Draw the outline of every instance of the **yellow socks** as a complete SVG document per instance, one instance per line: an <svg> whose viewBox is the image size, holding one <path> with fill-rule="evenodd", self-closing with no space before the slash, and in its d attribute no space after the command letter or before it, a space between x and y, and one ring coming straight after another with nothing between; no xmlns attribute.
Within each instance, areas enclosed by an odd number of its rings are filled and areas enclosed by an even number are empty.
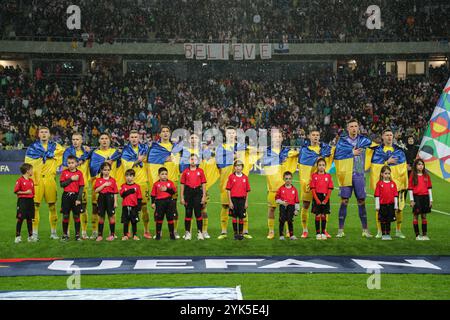
<svg viewBox="0 0 450 320"><path fill-rule="evenodd" d="M308 223L308 209L302 207L301 210L301 222L303 230L304 231L308 230L307 229Z"/></svg>
<svg viewBox="0 0 450 320"><path fill-rule="evenodd" d="M223 233L227 233L228 221L229 216L228 215L228 208L226 208L222 207L220 215L221 231Z"/></svg>
<svg viewBox="0 0 450 320"><path fill-rule="evenodd" d="M56 205L54 204L49 204L49 220L52 232L56 232L58 217L56 211Z"/></svg>
<svg viewBox="0 0 450 320"><path fill-rule="evenodd" d="M202 232L207 232L208 228L208 218L206 217L207 218L203 218Z"/></svg>
<svg viewBox="0 0 450 320"><path fill-rule="evenodd" d="M275 219L273 218L268 218L268 225L269 233L274 233Z"/></svg>
<svg viewBox="0 0 450 320"><path fill-rule="evenodd" d="M402 222L403 216L403 212L402 210L398 210L396 214L396 229L397 231L401 231Z"/></svg>
<svg viewBox="0 0 450 320"><path fill-rule="evenodd" d="M244 235L246 233L248 233L248 211L246 215L246 216L243 221L243 231Z"/></svg>
<svg viewBox="0 0 450 320"><path fill-rule="evenodd" d="M376 214L375 219L376 217L376 221L377 231L379 233L381 233L381 225L379 221L378 214L379 216L379 212L377 209L375 212Z"/></svg>
<svg viewBox="0 0 450 320"><path fill-rule="evenodd" d="M39 223L40 219L40 204L37 204L36 202L35 207L35 217L34 217L32 225L33 225L33 234L38 234Z"/></svg>

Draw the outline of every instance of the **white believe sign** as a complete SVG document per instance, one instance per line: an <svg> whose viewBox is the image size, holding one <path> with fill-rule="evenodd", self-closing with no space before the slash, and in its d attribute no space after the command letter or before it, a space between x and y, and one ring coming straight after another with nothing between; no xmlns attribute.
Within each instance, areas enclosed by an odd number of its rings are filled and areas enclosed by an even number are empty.
<svg viewBox="0 0 450 320"><path fill-rule="evenodd" d="M255 60L257 55L257 44L239 43L232 44L224 43L185 43L184 46L185 59L208 60L228 60L232 59L237 60ZM272 44L268 43L259 43L259 55L262 60L272 58Z"/></svg>

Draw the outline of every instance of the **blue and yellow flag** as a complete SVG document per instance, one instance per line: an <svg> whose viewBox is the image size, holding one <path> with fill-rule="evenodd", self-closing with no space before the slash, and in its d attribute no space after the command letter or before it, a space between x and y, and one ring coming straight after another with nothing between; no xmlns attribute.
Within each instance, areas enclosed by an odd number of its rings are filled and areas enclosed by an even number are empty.
<svg viewBox="0 0 450 320"><path fill-rule="evenodd" d="M229 166L233 166L235 160L237 156L237 153L241 152L245 152L247 148L245 144L236 143L234 146L235 147L224 144L220 145L216 148L215 154L217 166L220 169L222 169ZM244 161L244 159L240 160Z"/></svg>
<svg viewBox="0 0 450 320"><path fill-rule="evenodd" d="M210 149L204 149L200 152L198 149L188 148L184 148L181 153L179 169L180 167L180 174L191 165L189 165L190 158L192 154L196 154L199 158L200 162L199 167L204 171L207 182L206 185L206 191L218 180L220 176L218 168L214 157L212 157L212 153Z"/></svg>
<svg viewBox="0 0 450 320"><path fill-rule="evenodd" d="M124 148L122 152L121 159L121 165L118 171L118 182L119 186L125 183L125 172L129 169L134 169L135 173L135 183L141 185L145 185L148 181L147 170L146 159L138 164L135 164L139 156L143 156L147 157L149 147L145 144L138 144L137 148L134 148L129 142Z"/></svg>
<svg viewBox="0 0 450 320"><path fill-rule="evenodd" d="M92 152L89 165L91 178L93 178L100 174L100 167L104 162L109 160L113 161L111 173L111 177L116 178L117 170L120 166L120 159L121 155L120 151L113 148L108 148L110 149L104 150L98 148Z"/></svg>
<svg viewBox="0 0 450 320"><path fill-rule="evenodd" d="M263 173L266 177L268 191L272 192L276 192L284 183L283 176L284 172L289 171L293 174L295 173L297 165L297 161L298 151L290 149L286 147L277 150L270 147L268 147L263 154L262 161Z"/></svg>
<svg viewBox="0 0 450 320"><path fill-rule="evenodd" d="M449 182L450 182L450 77L431 117L430 122L422 140L419 150L419 157L424 160L427 169L439 177Z"/></svg>
<svg viewBox="0 0 450 320"><path fill-rule="evenodd" d="M85 147L82 146L81 149L82 153L81 156L77 156L77 151L74 146L70 146L64 151L63 156L62 165L65 167L67 167L67 158L70 156L75 156L77 159L77 161L86 161L90 158L92 151L90 152L86 151Z"/></svg>
<svg viewBox="0 0 450 320"><path fill-rule="evenodd" d="M153 142L150 147L148 153L147 159L148 163L148 176L151 184L154 182L159 180L158 171L160 167L166 167L168 171L168 176L169 180L175 182L179 180L179 161L180 153L182 149L182 143L175 144L169 143Z"/></svg>
<svg viewBox="0 0 450 320"><path fill-rule="evenodd" d="M371 159L370 184L372 190L375 190L377 182L379 181L381 169L384 165L386 165L389 158L393 157L397 159L397 164L390 164L389 166L391 170L391 179L396 183L398 191L407 190L408 188L408 180L407 167L406 156L403 150L396 145L391 146L393 147L388 147L383 144L373 148L373 154Z"/></svg>
<svg viewBox="0 0 450 320"><path fill-rule="evenodd" d="M347 140L349 136L345 134L346 135L341 136L336 146L334 156L334 160L336 168L336 172L338 183L340 187L345 186L352 186L352 178L354 166L354 159L353 150L354 146ZM358 135L355 148L359 149L360 148L364 149L364 151L361 157L361 161L363 165L363 169L367 170L370 166L370 157L368 162L366 158L370 156L367 154L365 149L371 147L373 145L370 139L362 135Z"/></svg>
<svg viewBox="0 0 450 320"><path fill-rule="evenodd" d="M77 151L74 146L70 146L64 151L62 163L63 167L67 168L67 158L71 155L75 156L76 157L78 162L83 161L83 163L77 167L82 172L84 180L86 185L90 179L89 161L92 153L92 151L88 152L84 146L81 146L81 150Z"/></svg>
<svg viewBox="0 0 450 320"><path fill-rule="evenodd" d="M28 147L26 151L26 155L24 156L37 160L35 159L40 159L44 164L48 159L52 159L55 157L55 153L57 146L56 142L50 141L48 142L46 150L44 147L41 142L37 140Z"/></svg>
<svg viewBox="0 0 450 320"><path fill-rule="evenodd" d="M244 168L243 173L248 175L251 168L249 161L247 146L244 144L238 143L233 144L235 145L230 145L224 144L220 145L216 148L215 155L215 162L220 174L220 190L222 193L226 192L226 185L228 178L233 172L233 165L235 160L240 159L244 164Z"/></svg>
<svg viewBox="0 0 450 320"><path fill-rule="evenodd" d="M33 167L33 179L35 184L39 184L40 180L44 177L50 179L54 179L59 166L61 165L64 148L60 145L50 140L45 146L38 140L28 146L25 157L25 162L31 164Z"/></svg>
<svg viewBox="0 0 450 320"><path fill-rule="evenodd" d="M316 163L319 158L325 158L327 165L326 170L329 171L331 167L333 160L333 148L327 144L321 142L319 146L315 147L311 146L310 140L306 140L300 151L298 158L300 183L301 191L305 193L309 192L309 183Z"/></svg>

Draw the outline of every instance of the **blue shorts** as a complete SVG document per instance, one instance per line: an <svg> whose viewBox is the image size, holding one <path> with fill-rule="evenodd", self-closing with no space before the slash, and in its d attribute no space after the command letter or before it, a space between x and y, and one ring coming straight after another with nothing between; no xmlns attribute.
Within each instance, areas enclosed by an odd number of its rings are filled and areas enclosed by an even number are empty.
<svg viewBox="0 0 450 320"><path fill-rule="evenodd" d="M348 186L340 187L339 197L343 198L348 199L352 197L352 193L354 190L355 195L358 200L362 200L366 198L365 180L365 176L353 176L352 181L352 186Z"/></svg>

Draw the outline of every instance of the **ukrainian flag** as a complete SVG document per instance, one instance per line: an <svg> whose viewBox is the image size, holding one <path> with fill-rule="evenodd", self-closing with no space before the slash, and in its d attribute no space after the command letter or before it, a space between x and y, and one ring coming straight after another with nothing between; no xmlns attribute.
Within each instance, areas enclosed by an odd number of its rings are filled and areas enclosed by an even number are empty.
<svg viewBox="0 0 450 320"><path fill-rule="evenodd" d="M196 154L199 157L200 161L199 167L204 171L207 182L206 185L206 191L218 180L220 176L218 168L214 157L212 157L212 153L210 149L205 149L200 152L200 150L191 148L184 148L181 153L180 162L180 174L187 168L189 168L189 160L192 154Z"/></svg>
<svg viewBox="0 0 450 320"><path fill-rule="evenodd" d="M67 167L67 158L70 156L75 156L77 159L77 161L86 161L90 158L91 152L87 152L85 148L85 147L82 146L81 149L82 153L81 156L77 156L77 152L74 146L70 146L64 151L63 156L62 165L65 167Z"/></svg>
<svg viewBox="0 0 450 320"><path fill-rule="evenodd" d="M353 149L353 145L346 140L347 135L340 137L335 149L334 160L336 168L336 174L338 179L338 183L340 187L345 186L351 186L352 184L353 165L354 161ZM372 146L372 141L368 138L359 134L357 137L356 149L360 148L364 149L368 148ZM365 149L362 157L366 157L365 166L366 171L370 166L370 158L366 159L371 155L370 151L368 154Z"/></svg>
<svg viewBox="0 0 450 320"><path fill-rule="evenodd" d="M58 144L52 141L47 142L46 149L38 139L28 147L26 153L25 158L25 162L31 164L33 167L33 180L36 185L39 184L41 177L55 177L58 167L61 165L64 148Z"/></svg>
<svg viewBox="0 0 450 320"><path fill-rule="evenodd" d="M290 150L289 148L285 147L278 151L270 147L268 147L264 153L262 159L262 163L264 174L266 177L268 191L272 192L276 192L284 183L283 176L284 172L289 171L293 173L296 172L298 151L294 150Z"/></svg>
<svg viewBox="0 0 450 320"><path fill-rule="evenodd" d="M300 183L302 192L309 192L308 188L310 180L318 158L324 158L327 164L326 171L330 170L333 160L333 148L325 143L321 143L317 148L311 146L310 141L306 140L300 151L298 159L299 169Z"/></svg>
<svg viewBox="0 0 450 320"><path fill-rule="evenodd" d="M73 146L69 146L64 152L62 159L62 163L63 167L67 168L67 158L71 155L76 157L78 162L80 161L84 161L84 163L77 168L82 172L86 185L87 184L90 178L89 167L89 160L91 156L92 152L87 152L85 148L85 147L82 146L80 151L77 151Z"/></svg>
<svg viewBox="0 0 450 320"><path fill-rule="evenodd" d="M111 172L111 177L116 178L117 174L117 170L120 166L120 159L121 155L120 151L114 148L110 148L106 150L102 150L99 148L92 152L89 165L90 169L90 174L92 178L97 177L100 173L100 168L103 163L108 160L113 160Z"/></svg>
<svg viewBox="0 0 450 320"><path fill-rule="evenodd" d="M159 180L158 171L160 167L166 167L168 171L168 179L174 182L178 181L180 172L179 171L179 154L182 149L182 143L175 145L171 144L173 143L162 144L159 142L153 142L150 147L148 153L147 159L148 165L148 176L151 184ZM168 157L172 156L174 161L166 161Z"/></svg>
<svg viewBox="0 0 450 320"><path fill-rule="evenodd" d="M393 147L387 147L383 144L378 146L373 149L373 153L371 161L370 184L372 190L375 190L377 182L379 181L381 169L384 165L387 165L387 161L391 156L397 159L397 164L390 164L389 166L391 170L391 179L396 183L398 191L407 190L408 188L408 181L407 166L406 157L404 151L394 144Z"/></svg>
<svg viewBox="0 0 450 320"><path fill-rule="evenodd" d="M224 144L217 147L216 152L215 158L217 167L220 173L220 188L221 192L226 192L226 185L228 178L233 172L233 166L235 158L243 161L244 165L243 173L247 175L249 174L251 168L250 164L245 161L249 161L249 157L246 157L247 153L246 154L247 149L246 145L237 143L233 146Z"/></svg>
<svg viewBox="0 0 450 320"><path fill-rule="evenodd" d="M118 186L122 185L125 181L125 174L126 170L130 169L134 169L136 174L135 177L135 183L142 185L145 185L148 181L146 161L145 159L136 166L134 166L135 163L141 155L147 156L149 147L145 144L138 144L137 149L133 148L130 142L124 148L122 152L121 159L121 171L118 178Z"/></svg>

